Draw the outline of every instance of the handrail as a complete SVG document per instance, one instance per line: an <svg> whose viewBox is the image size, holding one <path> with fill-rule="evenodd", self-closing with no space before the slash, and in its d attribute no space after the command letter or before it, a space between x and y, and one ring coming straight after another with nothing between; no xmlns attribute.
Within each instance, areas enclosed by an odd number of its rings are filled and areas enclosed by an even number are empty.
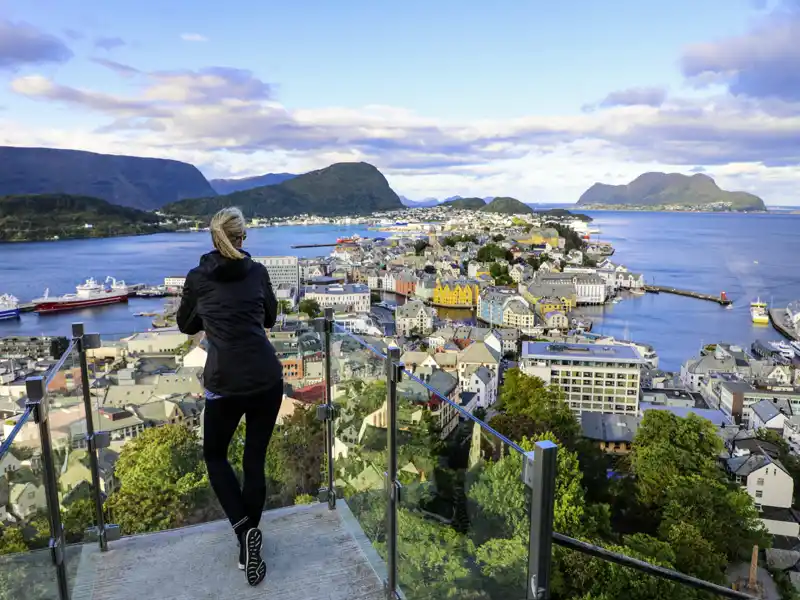
<svg viewBox="0 0 800 600"><path fill-rule="evenodd" d="M705 591L724 597L742 600L757 600L754 596L697 578L674 570L659 566L585 542L554 532L552 538L555 543L566 548L640 571L656 577L673 581L686 586Z"/></svg>
<svg viewBox="0 0 800 600"><path fill-rule="evenodd" d="M524 456L525 450L505 436L484 422L473 415L465 409L444 396L441 392L428 384L405 369L402 371L412 380L420 384L431 392L435 394L444 401L455 408L462 415L476 423L484 430L498 438L498 439Z"/></svg>
<svg viewBox="0 0 800 600"><path fill-rule="evenodd" d="M55 376L61 369L66 361L67 357L72 353L75 348L76 342L73 338L59 359L48 371L45 378L45 385L47 388Z"/></svg>
<svg viewBox="0 0 800 600"><path fill-rule="evenodd" d="M32 413L32 407L27 407L9 434L0 446L0 460L4 457L9 450L16 436L24 425L26 424Z"/></svg>

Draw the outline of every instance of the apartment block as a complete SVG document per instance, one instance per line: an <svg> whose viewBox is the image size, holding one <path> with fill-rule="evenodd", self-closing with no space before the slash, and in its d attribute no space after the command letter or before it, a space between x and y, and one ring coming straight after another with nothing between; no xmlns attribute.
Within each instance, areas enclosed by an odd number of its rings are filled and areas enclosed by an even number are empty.
<svg viewBox="0 0 800 600"><path fill-rule="evenodd" d="M522 346L521 369L527 374L540 377L547 383L558 385L565 392L565 399L573 411L579 414L586 412L598 412L618 414L636 414L638 410L641 370L646 361L634 347L613 345L552 343L544 342L525 342Z"/></svg>
<svg viewBox="0 0 800 600"><path fill-rule="evenodd" d="M252 260L261 264L267 268L273 288L277 288L280 285L286 285L296 290L300 288L300 270L297 256L267 256L265 257L252 257Z"/></svg>

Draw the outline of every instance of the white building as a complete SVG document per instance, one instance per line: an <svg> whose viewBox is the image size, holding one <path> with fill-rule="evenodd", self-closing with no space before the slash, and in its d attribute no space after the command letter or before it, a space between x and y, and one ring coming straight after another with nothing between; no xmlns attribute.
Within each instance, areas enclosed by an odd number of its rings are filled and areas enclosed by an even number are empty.
<svg viewBox="0 0 800 600"><path fill-rule="evenodd" d="M277 288L280 285L286 285L296 290L300 288L300 271L297 256L268 256L264 257L252 257L252 260L266 266L273 288Z"/></svg>
<svg viewBox="0 0 800 600"><path fill-rule="evenodd" d="M731 477L751 496L757 508L762 510L761 520L771 534L796 536L798 532L798 523L792 518L782 517L777 509L789 509L792 505L794 481L780 462L764 453L760 452L729 458L726 462L726 468Z"/></svg>
<svg viewBox="0 0 800 600"><path fill-rule="evenodd" d="M495 403L497 399L497 377L495 373L487 367L481 366L473 372L471 376L465 381L462 387L463 391L476 393L476 406L484 408L487 408Z"/></svg>
<svg viewBox="0 0 800 600"><path fill-rule="evenodd" d="M185 276L169 276L164 278L164 285L167 289L174 290L182 290L185 284L186 278Z"/></svg>
<svg viewBox="0 0 800 600"><path fill-rule="evenodd" d="M558 385L564 391L566 400L573 411L579 414L585 411L621 414L636 414L638 410L641 369L646 362L634 347L596 344L576 344L537 342L525 342L522 346L521 369L528 375L540 377L547 383Z"/></svg>
<svg viewBox="0 0 800 600"><path fill-rule="evenodd" d="M156 354L171 353L175 351L189 339L187 335L176 331L170 331L168 332L151 332L137 333L126 339L126 344L129 352L133 354Z"/></svg>
<svg viewBox="0 0 800 600"><path fill-rule="evenodd" d="M435 309L426 306L423 302L416 300L412 300L397 308L395 315L397 332L399 335L408 336L415 330L422 335L427 335L433 331L433 324L436 313Z"/></svg>
<svg viewBox="0 0 800 600"><path fill-rule="evenodd" d="M578 275L574 278L574 282L576 290L576 302L580 305L600 305L605 303L607 298L607 289L606 282L600 277L596 275L590 275Z"/></svg>
<svg viewBox="0 0 800 600"><path fill-rule="evenodd" d="M304 298L316 300L321 308L328 308L341 309L353 312L370 312L370 290L365 284L333 284L331 285L322 285L306 286L304 292Z"/></svg>

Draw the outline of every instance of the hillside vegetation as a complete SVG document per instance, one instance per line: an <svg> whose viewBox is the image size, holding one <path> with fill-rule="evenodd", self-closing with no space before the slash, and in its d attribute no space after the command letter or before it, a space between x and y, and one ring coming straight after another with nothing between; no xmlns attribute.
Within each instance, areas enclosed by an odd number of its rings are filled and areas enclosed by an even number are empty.
<svg viewBox="0 0 800 600"><path fill-rule="evenodd" d="M440 206L448 206L455 209L464 210L481 210L486 206L486 202L481 198L471 197L469 198L459 198L443 202Z"/></svg>
<svg viewBox="0 0 800 600"><path fill-rule="evenodd" d="M703 174L688 176L676 173L651 172L643 174L626 185L612 185L596 183L579 198L578 205L620 205L653 207L674 206L699 207L718 204L728 205L732 210L746 211L766 210L763 200L757 196L744 192L731 192L720 189L712 178Z"/></svg>
<svg viewBox="0 0 800 600"><path fill-rule="evenodd" d="M496 197L488 204L481 208L481 212L507 214L511 215L516 214L531 214L534 212L531 207L514 198L508 197Z"/></svg>
<svg viewBox="0 0 800 600"><path fill-rule="evenodd" d="M174 160L103 154L73 150L46 148L0 147L0 196L43 194L64 194L102 199L114 204L146 210L155 210L168 203L190 197L211 196L216 194L200 171L192 165Z"/></svg>
<svg viewBox="0 0 800 600"><path fill-rule="evenodd" d="M168 230L161 226L157 215L131 208L113 205L101 199L63 194L46 194L42 195L8 196L0 198L0 242L30 241L39 240L100 237L154 233Z"/></svg>
<svg viewBox="0 0 800 600"><path fill-rule="evenodd" d="M398 196L389 186L384 176L373 165L363 163L338 163L323 169L304 174L275 185L265 186L215 197L184 200L164 207L164 211L174 214L208 217L223 207L234 206L240 207L247 217L284 217L306 214L327 216L340 215L368 214L377 211L402 209L403 205Z"/></svg>

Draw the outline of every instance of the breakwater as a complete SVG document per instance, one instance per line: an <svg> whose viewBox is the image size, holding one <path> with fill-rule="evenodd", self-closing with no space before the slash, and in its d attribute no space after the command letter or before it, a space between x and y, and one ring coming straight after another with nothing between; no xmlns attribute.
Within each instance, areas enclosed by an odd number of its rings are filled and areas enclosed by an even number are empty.
<svg viewBox="0 0 800 600"><path fill-rule="evenodd" d="M709 301L715 302L723 306L727 306L732 304L732 301L726 297L724 293L717 296L666 286L645 285L645 291L652 293L667 293Z"/></svg>

